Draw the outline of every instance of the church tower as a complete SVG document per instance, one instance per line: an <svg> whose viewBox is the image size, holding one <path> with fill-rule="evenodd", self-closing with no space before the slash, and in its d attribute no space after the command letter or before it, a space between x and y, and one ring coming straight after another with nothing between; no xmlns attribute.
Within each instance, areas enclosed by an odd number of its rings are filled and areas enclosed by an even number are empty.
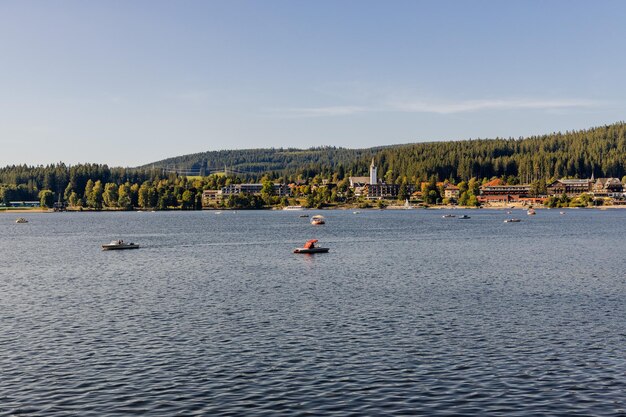
<svg viewBox="0 0 626 417"><path fill-rule="evenodd" d="M377 168L374 164L374 158L372 158L372 161L370 167L370 183L371 185L376 184L378 183L377 176Z"/></svg>

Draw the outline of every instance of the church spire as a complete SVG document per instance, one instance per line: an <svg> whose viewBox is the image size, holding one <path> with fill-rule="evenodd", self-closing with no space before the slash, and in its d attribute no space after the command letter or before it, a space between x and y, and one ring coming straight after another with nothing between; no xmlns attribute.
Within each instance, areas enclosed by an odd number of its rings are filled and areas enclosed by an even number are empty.
<svg viewBox="0 0 626 417"><path fill-rule="evenodd" d="M370 184L373 185L378 183L377 176L377 169L374 163L374 158L372 158L372 161L370 167Z"/></svg>

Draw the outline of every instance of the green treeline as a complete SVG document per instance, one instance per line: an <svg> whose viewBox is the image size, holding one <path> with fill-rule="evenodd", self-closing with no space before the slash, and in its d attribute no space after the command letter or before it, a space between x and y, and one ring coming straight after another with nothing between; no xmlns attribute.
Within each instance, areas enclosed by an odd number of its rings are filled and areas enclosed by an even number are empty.
<svg viewBox="0 0 626 417"><path fill-rule="evenodd" d="M453 182L474 178L503 178L508 184L527 183L542 179L547 180L567 177L590 178L592 174L596 177L613 177L622 178L626 173L626 124L622 122L587 130L530 137L525 139L492 139L413 144L400 147L381 149L376 156L379 169L379 176L388 182L416 182L425 180L434 174L439 180L448 179Z"/></svg>
<svg viewBox="0 0 626 417"><path fill-rule="evenodd" d="M228 178L224 176L212 175L205 177L191 178L173 173L167 174L158 169L110 168L106 165L90 164L82 164L70 166L60 163L53 165L35 167L21 166L10 166L0 169L0 203L6 205L12 201L40 201L43 207L52 207L55 202L63 202L73 208L129 210L135 208L178 209L200 209L202 191L206 189L217 189L233 182L240 182L240 178Z"/></svg>
<svg viewBox="0 0 626 417"><path fill-rule="evenodd" d="M69 166L62 163L35 167L22 165L0 168L0 202L40 200L47 207L60 200L72 206L96 209L166 208L200 209L202 190L219 189L231 183L266 182L298 183L296 198L306 199L306 205L314 206L343 201L350 196L347 177L367 175L371 159L375 159L379 180L397 184L416 184L446 180L461 185L496 177L504 179L508 184L527 183L544 184L552 179L567 177L624 177L626 173L626 122L586 130L538 136L522 139L488 139L412 144L354 150L330 147L307 149L263 149L208 152L172 158L137 168L110 168L106 165L84 164ZM225 207L256 207L279 203L276 198L253 196L232 197L223 203ZM430 194L438 194L434 190L427 190L426 197ZM327 182L329 187L316 187Z"/></svg>

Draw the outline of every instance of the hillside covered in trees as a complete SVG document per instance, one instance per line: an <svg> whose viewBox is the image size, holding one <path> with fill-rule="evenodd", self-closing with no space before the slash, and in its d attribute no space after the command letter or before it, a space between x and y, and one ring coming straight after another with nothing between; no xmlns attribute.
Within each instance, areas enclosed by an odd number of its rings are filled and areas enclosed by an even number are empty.
<svg viewBox="0 0 626 417"><path fill-rule="evenodd" d="M423 143L364 149L349 149L329 147L304 150L292 149L263 149L208 152L171 158L138 168L110 168L106 165L88 164L69 166L62 163L45 166L31 166L19 165L0 168L0 202L31 200L64 201L74 206L96 208L108 207L113 208L151 207L164 208L199 208L202 190L215 189L233 183L266 181L291 182L298 180L319 184L323 179L338 185L339 195L345 189L348 176L366 175L372 158L378 167L379 178L388 183L419 183L423 181L446 180L455 183L472 179L482 180L500 177L510 184L523 183L567 177L624 177L626 173L626 123L620 122L586 130L551 134L520 139L487 139Z"/></svg>
<svg viewBox="0 0 626 417"><path fill-rule="evenodd" d="M275 177L297 177L305 179L319 174L330 177L334 173L349 175L364 175L367 171L371 158L375 157L380 176L387 182L397 182L403 180L414 182L427 179L434 175L441 180L448 179L454 182L474 177L481 178L503 177L509 182L530 182L534 180L567 177L621 177L626 175L626 123L620 123L578 131L550 134L519 139L486 139L422 143L354 150L330 147L305 150L291 149L268 149L217 151L187 155L156 162L141 168L155 167L197 175L226 170L251 179L270 173Z"/></svg>
<svg viewBox="0 0 626 417"><path fill-rule="evenodd" d="M509 183L528 183L540 179L546 180L567 177L589 178L592 174L596 177L615 177L620 178L626 174L626 123L619 123L585 130L529 137L524 139L488 139L414 144L380 150L376 155L380 175L384 175L388 181L395 182L405 178L409 181L424 180L432 175L441 180L449 179L454 182L471 178L503 178Z"/></svg>
<svg viewBox="0 0 626 417"><path fill-rule="evenodd" d="M297 175L303 178L312 177L319 174L330 175L337 170L367 170L368 162L364 166L361 161L369 161L382 148L354 149L331 147L320 147L307 149L283 148L212 151L170 158L140 167L144 169L153 168L163 169L167 172L174 172L187 175L204 176L217 172L233 174L251 180L257 180L264 175L269 173L276 177Z"/></svg>

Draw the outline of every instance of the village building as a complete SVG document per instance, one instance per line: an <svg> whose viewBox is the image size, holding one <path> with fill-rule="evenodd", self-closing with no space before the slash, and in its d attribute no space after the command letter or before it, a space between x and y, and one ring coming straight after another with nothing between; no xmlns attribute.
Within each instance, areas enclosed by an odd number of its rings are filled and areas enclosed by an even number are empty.
<svg viewBox="0 0 626 417"><path fill-rule="evenodd" d="M377 168L374 163L374 159L373 158L371 162L369 176L361 176L349 177L350 188L353 189L355 196L368 195L367 185L378 185L377 172Z"/></svg>
<svg viewBox="0 0 626 417"><path fill-rule="evenodd" d="M377 169L373 158L370 165L369 176L353 177L349 177L350 186L356 196L363 196L369 200L375 200L388 199L390 200L397 199L402 185L398 184L389 184L378 181L377 173ZM416 191L414 184L406 184L405 189L408 197Z"/></svg>
<svg viewBox="0 0 626 417"><path fill-rule="evenodd" d="M621 197L623 190L623 186L621 182L618 178L598 178L593 185L593 192L594 196L602 197L606 196L611 197Z"/></svg>
<svg viewBox="0 0 626 417"><path fill-rule="evenodd" d="M391 199L397 199L402 185L398 184L391 184L381 183L379 184L374 184L370 185L368 184L365 188L365 192L366 198L370 200ZM406 184L405 187L407 196L413 194L414 190L414 186L411 184Z"/></svg>
<svg viewBox="0 0 626 417"><path fill-rule="evenodd" d="M231 184L221 188L220 190L204 190L202 196L203 206L209 205L209 203L221 200L227 198L231 195L247 194L254 195L260 195L263 185L264 184L256 183L254 184ZM273 184L273 194L279 197L291 196L291 188L286 184Z"/></svg>
<svg viewBox="0 0 626 417"><path fill-rule="evenodd" d="M480 202L512 202L525 201L530 198L530 185L526 184L518 185L513 185L507 184L501 179L497 178L484 184L480 188L480 195L478 198Z"/></svg>
<svg viewBox="0 0 626 417"><path fill-rule="evenodd" d="M40 201L11 201L8 203L8 207L21 208L33 208L40 207Z"/></svg>
<svg viewBox="0 0 626 417"><path fill-rule="evenodd" d="M592 192L594 183L594 179L561 179L553 182L547 186L548 195L556 196L565 194L570 197L574 197L584 193Z"/></svg>
<svg viewBox="0 0 626 417"><path fill-rule="evenodd" d="M444 183L444 197L448 199L458 200L456 199L458 199L460 195L460 188L450 183L446 183L445 185Z"/></svg>
<svg viewBox="0 0 626 417"><path fill-rule="evenodd" d="M202 206L206 206L213 202L221 200L221 190L204 190L202 194Z"/></svg>
<svg viewBox="0 0 626 417"><path fill-rule="evenodd" d="M360 177L349 177L350 188L354 188L363 187L369 183L370 176L362 176Z"/></svg>
<svg viewBox="0 0 626 417"><path fill-rule="evenodd" d="M518 185L514 185L506 184L503 180L498 178L488 182L484 184L480 187L480 195L503 196L517 197L528 196L530 193L530 185L526 184Z"/></svg>
<svg viewBox="0 0 626 417"><path fill-rule="evenodd" d="M221 191L222 198L226 198L230 195L246 194L255 195L260 194L264 184L256 183L252 184L231 184L222 188ZM291 190L289 186L285 184L273 184L273 191L274 195L281 197L291 195Z"/></svg>

